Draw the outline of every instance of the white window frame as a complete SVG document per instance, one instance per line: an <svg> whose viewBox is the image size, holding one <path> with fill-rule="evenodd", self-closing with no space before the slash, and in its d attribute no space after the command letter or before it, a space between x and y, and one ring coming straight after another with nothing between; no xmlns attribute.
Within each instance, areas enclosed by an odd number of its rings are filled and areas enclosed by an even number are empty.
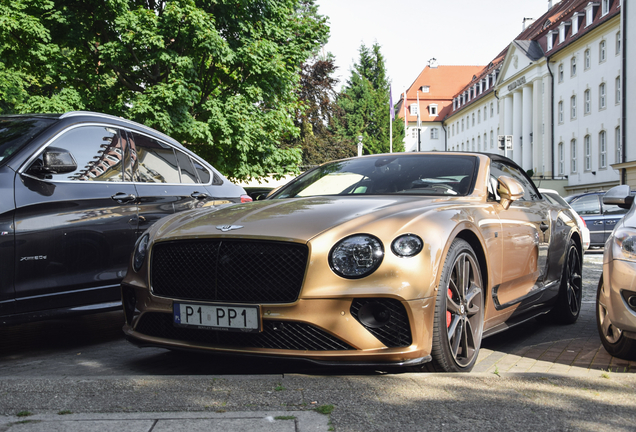
<svg viewBox="0 0 636 432"><path fill-rule="evenodd" d="M571 59L571 77L575 77L576 75L576 60L577 60L576 56L573 56Z"/></svg>
<svg viewBox="0 0 636 432"><path fill-rule="evenodd" d="M564 167L564 145L561 141L558 145L559 166L559 175L564 175L565 170Z"/></svg>
<svg viewBox="0 0 636 432"><path fill-rule="evenodd" d="M589 70L591 66L591 51L589 48L584 51L584 70Z"/></svg>
<svg viewBox="0 0 636 432"><path fill-rule="evenodd" d="M607 57L606 52L606 42L605 40L601 40L599 43L599 63L603 63L605 62Z"/></svg>
<svg viewBox="0 0 636 432"><path fill-rule="evenodd" d="M586 89L584 93L584 114L587 115L591 113L591 91L590 89Z"/></svg>
<svg viewBox="0 0 636 432"><path fill-rule="evenodd" d="M616 34L615 49L615 55L619 55L621 51L621 33L619 30Z"/></svg>
<svg viewBox="0 0 636 432"><path fill-rule="evenodd" d="M437 116L438 114L438 105L436 104L430 104L429 107L429 116Z"/></svg>
<svg viewBox="0 0 636 432"><path fill-rule="evenodd" d="M599 169L607 169L607 135L605 130L599 131Z"/></svg>
<svg viewBox="0 0 636 432"><path fill-rule="evenodd" d="M591 138L589 134L584 137L584 171L591 171Z"/></svg>
<svg viewBox="0 0 636 432"><path fill-rule="evenodd" d="M615 103L616 105L620 104L621 100L621 78L619 75L615 80Z"/></svg>
<svg viewBox="0 0 636 432"><path fill-rule="evenodd" d="M562 124L564 121L564 114L563 101L559 101L558 104L558 123Z"/></svg>
<svg viewBox="0 0 636 432"><path fill-rule="evenodd" d="M615 163L622 163L622 147L621 142L622 138L621 133L621 129L618 125L615 129L615 159L616 157Z"/></svg>
<svg viewBox="0 0 636 432"><path fill-rule="evenodd" d="M570 99L571 103L570 104L570 111L571 117L569 117L573 120L577 118L577 100L576 95L573 95Z"/></svg>
<svg viewBox="0 0 636 432"><path fill-rule="evenodd" d="M607 105L606 96L606 83L602 82L599 86L599 110L603 110L605 109Z"/></svg>
<svg viewBox="0 0 636 432"><path fill-rule="evenodd" d="M571 154L570 153L571 159L571 173L577 173L577 171L576 146L577 146L576 139L573 138L570 142L570 146Z"/></svg>
<svg viewBox="0 0 636 432"><path fill-rule="evenodd" d="M430 133L430 138L435 140L439 139L439 129L437 128L431 128Z"/></svg>
<svg viewBox="0 0 636 432"><path fill-rule="evenodd" d="M558 82L561 83L564 81L564 67L562 63L560 63L558 67Z"/></svg>
<svg viewBox="0 0 636 432"><path fill-rule="evenodd" d="M417 103L414 103L410 105L409 108L410 115L418 115L419 111L419 107Z"/></svg>

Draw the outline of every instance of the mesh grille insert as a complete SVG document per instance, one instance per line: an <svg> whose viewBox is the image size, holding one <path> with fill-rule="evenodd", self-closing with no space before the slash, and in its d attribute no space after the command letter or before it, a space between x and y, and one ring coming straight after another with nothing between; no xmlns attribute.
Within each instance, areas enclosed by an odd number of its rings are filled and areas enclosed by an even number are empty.
<svg viewBox="0 0 636 432"><path fill-rule="evenodd" d="M386 308L390 311L390 318L384 326L377 328L365 326L365 328L377 338L381 342L390 348L397 347L404 347L412 345L412 339L409 321L407 313L402 303L394 299L376 298L361 298L353 300L350 310L352 316L362 324L359 318L359 312L360 308L369 303L378 303Z"/></svg>
<svg viewBox="0 0 636 432"><path fill-rule="evenodd" d="M153 248L151 265L152 289L154 294L178 299L249 303L290 303L296 301L299 295L306 267L308 252L307 246L295 243L209 239L157 243Z"/></svg>
<svg viewBox="0 0 636 432"><path fill-rule="evenodd" d="M309 324L296 322L263 320L263 331L259 333L249 333L175 327L172 321L172 315L163 313L145 313L141 317L134 330L148 336L165 338L185 342L202 343L210 346L229 347L263 348L293 350L322 351L353 350L353 347L320 329Z"/></svg>

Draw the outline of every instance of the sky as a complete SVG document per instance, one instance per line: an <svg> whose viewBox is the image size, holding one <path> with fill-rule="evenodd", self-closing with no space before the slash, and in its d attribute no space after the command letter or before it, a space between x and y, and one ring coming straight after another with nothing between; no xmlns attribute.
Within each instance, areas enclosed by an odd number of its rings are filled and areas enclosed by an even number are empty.
<svg viewBox="0 0 636 432"><path fill-rule="evenodd" d="M393 102L399 101L399 94L410 86L432 58L436 58L439 65L487 65L521 32L524 18L538 18L548 10L548 0L342 0L316 0L319 14L326 16L330 27L330 39L324 50L333 54L338 68L335 74L342 86L350 76L350 70L359 57L359 48L363 44L370 48L376 42L380 45L389 78L392 84Z"/></svg>

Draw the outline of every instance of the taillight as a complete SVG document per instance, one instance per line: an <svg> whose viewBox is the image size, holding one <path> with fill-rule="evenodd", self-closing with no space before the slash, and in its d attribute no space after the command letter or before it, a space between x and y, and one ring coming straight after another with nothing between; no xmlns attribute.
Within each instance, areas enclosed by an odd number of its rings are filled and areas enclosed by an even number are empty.
<svg viewBox="0 0 636 432"><path fill-rule="evenodd" d="M240 198L241 198L241 203L244 203L251 202L254 200L248 195L243 194Z"/></svg>

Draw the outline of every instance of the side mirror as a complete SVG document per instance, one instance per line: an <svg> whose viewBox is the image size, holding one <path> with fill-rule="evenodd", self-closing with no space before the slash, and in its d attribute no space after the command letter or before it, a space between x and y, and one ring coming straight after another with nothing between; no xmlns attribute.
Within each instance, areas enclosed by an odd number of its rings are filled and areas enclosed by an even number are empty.
<svg viewBox="0 0 636 432"><path fill-rule="evenodd" d="M498 177L498 193L501 198L500 203L506 210L509 208L513 201L517 200L523 197L524 193L523 186L516 180L511 177L502 175L503 176Z"/></svg>
<svg viewBox="0 0 636 432"><path fill-rule="evenodd" d="M630 185L620 185L612 188L603 196L603 203L610 205L616 205L624 209L630 209L634 200L634 196L631 194Z"/></svg>
<svg viewBox="0 0 636 432"><path fill-rule="evenodd" d="M71 153L61 148L49 147L42 153L42 157L40 163L35 163L29 168L28 173L39 175L46 174L59 174L72 172L77 169L77 163Z"/></svg>

